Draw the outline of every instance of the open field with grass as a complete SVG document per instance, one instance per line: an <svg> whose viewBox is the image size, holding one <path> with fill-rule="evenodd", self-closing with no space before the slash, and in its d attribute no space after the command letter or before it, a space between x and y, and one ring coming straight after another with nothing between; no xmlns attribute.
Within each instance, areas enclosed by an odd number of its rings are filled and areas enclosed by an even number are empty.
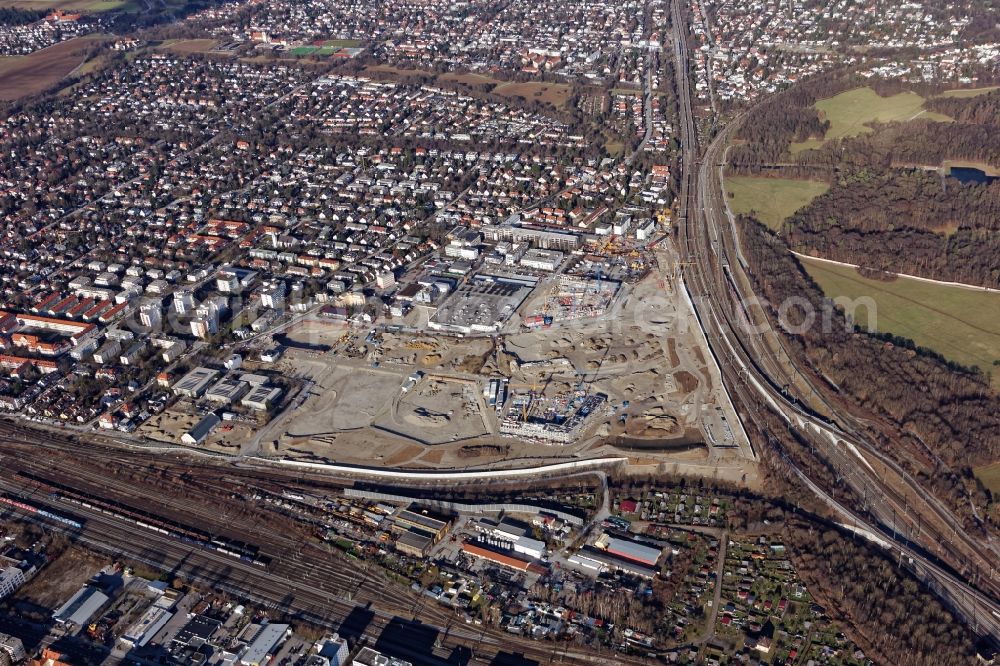
<svg viewBox="0 0 1000 666"><path fill-rule="evenodd" d="M456 83L473 86L487 84L498 84L497 80L488 76L470 72L466 73L447 73L439 76L437 80Z"/></svg>
<svg viewBox="0 0 1000 666"><path fill-rule="evenodd" d="M507 82L477 73L449 73L438 75L431 71L414 69L403 69L385 65L373 65L365 68L366 72L395 74L401 76L427 76L441 82L456 83L473 87L481 85L493 85L491 92L503 97L514 98L521 98L527 101L534 100L550 104L558 108L564 107L569 97L571 89L568 84L541 82Z"/></svg>
<svg viewBox="0 0 1000 666"><path fill-rule="evenodd" d="M807 259L800 259L808 272L830 298L844 296L854 299L869 297L875 302L875 325L878 330L911 339L918 345L934 350L946 358L967 366L977 366L985 372L992 372L994 386L1000 385L1000 370L992 365L1000 357L1000 293L927 283L902 277L888 282L863 278L853 268ZM858 307L855 315L859 324L867 325L869 314L864 307Z"/></svg>
<svg viewBox="0 0 1000 666"><path fill-rule="evenodd" d="M950 123L950 118L942 114L929 112L924 109L924 98L913 92L906 92L888 97L880 97L873 89L865 87L848 91L833 97L818 101L815 106L823 118L830 121L830 127L823 139L811 139L804 142L791 144L792 154L808 149L820 147L825 141L859 135L873 130L867 124L877 122L900 122L920 118Z"/></svg>
<svg viewBox="0 0 1000 666"><path fill-rule="evenodd" d="M621 157L625 151L625 146L623 142L616 139L606 141L604 148L608 154L614 157Z"/></svg>
<svg viewBox="0 0 1000 666"><path fill-rule="evenodd" d="M778 230L784 220L818 196L829 190L829 184L819 181L755 177L725 177L725 184L731 210L737 214L754 212L757 218L771 229Z"/></svg>
<svg viewBox="0 0 1000 666"><path fill-rule="evenodd" d="M133 0L0 0L0 7L13 7L41 11L48 11L59 9L69 12L94 13L118 10L133 10L138 8L138 4Z"/></svg>
<svg viewBox="0 0 1000 666"><path fill-rule="evenodd" d="M0 100L10 101L45 90L63 79L84 62L88 46L95 38L85 37L65 41L26 56L6 57L0 58Z"/></svg>
<svg viewBox="0 0 1000 666"><path fill-rule="evenodd" d="M995 90L1000 89L1000 86L986 86L988 87L959 89L946 91L940 95L941 97L956 98L970 98L979 96Z"/></svg>
<svg viewBox="0 0 1000 666"><path fill-rule="evenodd" d="M345 39L331 39L322 41L321 46L325 48L356 48L362 45L361 40Z"/></svg>
<svg viewBox="0 0 1000 666"><path fill-rule="evenodd" d="M1000 496L1000 462L972 469L974 474L982 483L986 487L993 493L994 497Z"/></svg>
<svg viewBox="0 0 1000 666"><path fill-rule="evenodd" d="M566 84L539 82L504 82L488 76L476 73L448 73L438 77L439 81L453 82L471 86L484 85L495 85L491 92L504 97L518 97L528 100L534 99L560 108L564 106L569 97L570 86Z"/></svg>
<svg viewBox="0 0 1000 666"><path fill-rule="evenodd" d="M544 103L548 103L558 108L563 107L568 99L570 92L570 86L566 84L535 82L515 83L510 82L499 84L492 92L505 97L520 97L529 101L534 99Z"/></svg>
<svg viewBox="0 0 1000 666"><path fill-rule="evenodd" d="M364 68L363 73L367 74L376 73L382 73L396 75L401 77L410 76L422 76L433 77L436 75L432 72L427 70L401 68L388 65L369 65Z"/></svg>
<svg viewBox="0 0 1000 666"><path fill-rule="evenodd" d="M164 50L181 55L189 55L195 53L205 53L209 52L219 44L218 40L210 39L182 39L180 40L168 40L156 47L159 50Z"/></svg>

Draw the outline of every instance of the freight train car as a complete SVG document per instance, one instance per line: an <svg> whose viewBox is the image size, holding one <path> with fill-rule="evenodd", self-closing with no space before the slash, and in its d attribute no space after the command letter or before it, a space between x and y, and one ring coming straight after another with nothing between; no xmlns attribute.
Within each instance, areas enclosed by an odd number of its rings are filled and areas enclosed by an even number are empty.
<svg viewBox="0 0 1000 666"><path fill-rule="evenodd" d="M97 511L114 518L132 523L141 528L159 533L181 541L265 568L270 564L270 558L260 553L257 546L240 541L212 535L202 530L114 501L104 499L28 472L19 472L19 474L51 492L62 501L78 505L93 511Z"/></svg>
<svg viewBox="0 0 1000 666"><path fill-rule="evenodd" d="M41 507L37 507L23 499L9 496L5 494L0 494L0 503L15 507L33 515L37 515L61 524L77 529L82 529L82 523L76 519L63 516L49 511Z"/></svg>

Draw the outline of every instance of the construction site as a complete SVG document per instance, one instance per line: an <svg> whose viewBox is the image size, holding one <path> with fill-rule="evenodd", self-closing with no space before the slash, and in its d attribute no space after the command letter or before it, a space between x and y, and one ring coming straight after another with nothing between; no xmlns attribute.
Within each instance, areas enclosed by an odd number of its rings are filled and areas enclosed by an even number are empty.
<svg viewBox="0 0 1000 666"><path fill-rule="evenodd" d="M555 394L551 396L530 391L516 393L512 395L500 421L499 430L505 435L551 443L566 444L571 442L579 436L588 422L598 417L605 404L606 397L600 394L592 394L581 388L572 392Z"/></svg>
<svg viewBox="0 0 1000 666"><path fill-rule="evenodd" d="M307 339L314 345L288 348L274 367L307 387L292 407L243 444L243 452L308 461L388 466L418 470L526 464L537 461L625 454L636 467L670 465L690 472L740 480L750 454L741 446L724 392L695 329L689 325L686 301L674 287L674 267L662 272L653 267L639 283L563 274L544 277L501 331L477 334L424 330L389 324L324 326L321 346L314 322L307 318L285 333L289 339ZM552 318L550 324L528 327L523 322L534 313Z"/></svg>
<svg viewBox="0 0 1000 666"><path fill-rule="evenodd" d="M532 299L528 306L530 314L522 318L523 327L530 328L545 326L585 318L599 317L605 314L618 292L621 285L618 281L600 278L592 279L566 275L562 275L552 279L537 291L543 291L538 298Z"/></svg>

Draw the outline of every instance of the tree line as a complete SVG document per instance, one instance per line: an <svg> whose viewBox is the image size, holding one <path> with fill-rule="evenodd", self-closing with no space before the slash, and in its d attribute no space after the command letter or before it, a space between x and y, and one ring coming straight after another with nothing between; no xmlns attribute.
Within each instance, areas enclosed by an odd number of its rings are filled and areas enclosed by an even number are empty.
<svg viewBox="0 0 1000 666"><path fill-rule="evenodd" d="M944 362L939 356L905 345L899 345L853 329L841 310L831 312L831 326L812 326L799 333L787 333L793 352L820 382L831 383L839 389L838 398L871 423L868 434L887 454L952 508L970 530L983 534L983 530L996 519L995 499L973 476L972 467L1000 459L1000 397L991 389L985 376ZM797 322L810 307L814 313L829 310L822 291L811 279L780 236L752 218L741 216L739 222L751 275L757 291L769 304L801 303L787 312L787 320ZM982 516L976 516L972 506L987 507ZM777 310L771 304L769 316L777 321Z"/></svg>
<svg viewBox="0 0 1000 666"><path fill-rule="evenodd" d="M869 658L877 662L926 666L976 664L976 637L924 587L899 569L894 561L862 539L852 538L839 531L796 520L789 524L785 532L792 560L812 595L826 607L832 608L833 619L845 625L851 638L861 646Z"/></svg>
<svg viewBox="0 0 1000 666"><path fill-rule="evenodd" d="M850 173L841 172L830 190L787 219L783 226L783 234L793 249L886 272L913 274L931 278L994 287L1000 285L1000 181L989 185L963 185L940 174L919 169L866 168Z"/></svg>

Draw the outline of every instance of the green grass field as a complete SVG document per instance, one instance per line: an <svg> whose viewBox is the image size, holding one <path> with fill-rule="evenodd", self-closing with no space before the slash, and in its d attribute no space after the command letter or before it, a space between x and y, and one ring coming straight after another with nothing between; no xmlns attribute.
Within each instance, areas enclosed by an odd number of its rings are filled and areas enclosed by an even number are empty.
<svg viewBox="0 0 1000 666"><path fill-rule="evenodd" d="M1000 462L972 469L975 475L995 496L1000 496Z"/></svg>
<svg viewBox="0 0 1000 666"><path fill-rule="evenodd" d="M987 86L989 87L959 89L946 91L940 95L941 97L956 98L971 98L986 94L999 88L998 86Z"/></svg>
<svg viewBox="0 0 1000 666"><path fill-rule="evenodd" d="M314 53L319 50L319 47L313 46L302 46L293 48L289 51L290 55L295 56L305 56L310 55Z"/></svg>
<svg viewBox="0 0 1000 666"><path fill-rule="evenodd" d="M726 177L725 184L731 210L737 214L754 212L759 220L772 229L779 230L782 222L792 214L829 189L827 183L816 181L750 177Z"/></svg>
<svg viewBox="0 0 1000 666"><path fill-rule="evenodd" d="M828 297L846 296L853 299L867 296L874 300L876 307L876 326L878 330L911 339L918 345L934 350L946 358L968 366L977 366L985 372L992 372L993 386L1000 386L1000 370L992 365L1000 357L1000 293L983 291L926 283L912 279L900 278L890 282L867 279L858 275L854 268L805 259L801 262ZM867 324L867 311L862 307L855 313L861 325Z"/></svg>
<svg viewBox="0 0 1000 666"><path fill-rule="evenodd" d="M884 122L905 121L919 118L945 122L952 121L948 116L927 111L923 108L924 98L914 92L905 92L889 97L881 97L868 87L848 91L834 97L818 101L815 106L821 113L822 117L830 121L830 127L823 139L812 139L804 142L792 144L791 149L793 155L807 149L818 147L828 140L859 135L873 130L866 124L874 122Z"/></svg>

